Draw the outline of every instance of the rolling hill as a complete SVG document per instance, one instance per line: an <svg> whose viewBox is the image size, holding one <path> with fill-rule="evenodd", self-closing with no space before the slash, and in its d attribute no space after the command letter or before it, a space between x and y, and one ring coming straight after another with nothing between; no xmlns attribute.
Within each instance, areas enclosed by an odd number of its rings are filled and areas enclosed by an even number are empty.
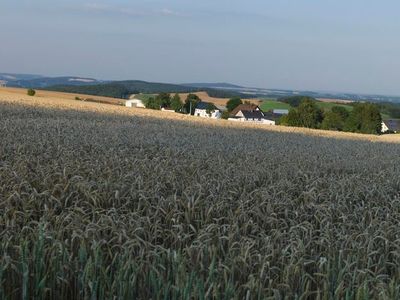
<svg viewBox="0 0 400 300"><path fill-rule="evenodd" d="M7 82L7 86L11 87L34 88L45 88L56 85L74 86L87 85L91 85L103 83L104 82L92 78L88 78L72 76L67 76L63 77L44 77L32 78L12 80Z"/></svg>
<svg viewBox="0 0 400 300"><path fill-rule="evenodd" d="M131 80L129 81L116 81L93 85L82 85L78 86L68 85L58 85L46 87L47 90L74 93L121 98L129 98L129 95L141 93L147 94L166 93L189 93L193 92L206 91L209 96L219 98L228 98L236 96L245 96L239 93L230 91L209 88L203 89L196 87L187 86L175 84L157 83L135 80Z"/></svg>

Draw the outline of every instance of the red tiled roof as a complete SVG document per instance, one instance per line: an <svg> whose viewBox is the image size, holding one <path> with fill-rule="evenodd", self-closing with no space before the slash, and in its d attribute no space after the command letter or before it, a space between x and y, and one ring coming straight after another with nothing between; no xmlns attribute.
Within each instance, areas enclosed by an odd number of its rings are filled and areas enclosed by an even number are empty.
<svg viewBox="0 0 400 300"><path fill-rule="evenodd" d="M257 105L249 104L241 104L231 111L231 116L235 116L239 111L252 111L259 110L259 107Z"/></svg>

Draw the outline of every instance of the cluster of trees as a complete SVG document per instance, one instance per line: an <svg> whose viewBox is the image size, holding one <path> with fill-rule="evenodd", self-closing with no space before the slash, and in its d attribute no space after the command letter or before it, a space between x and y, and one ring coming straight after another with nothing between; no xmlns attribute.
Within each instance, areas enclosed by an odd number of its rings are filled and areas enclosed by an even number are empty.
<svg viewBox="0 0 400 300"><path fill-rule="evenodd" d="M146 108L152 109L159 110L162 108L170 108L176 111L177 112L181 111L183 107L183 104L178 94L175 94L172 98L169 93L161 93L154 97L151 97L148 99L144 101Z"/></svg>
<svg viewBox="0 0 400 300"><path fill-rule="evenodd" d="M347 111L344 107L334 106L331 110L324 112L317 106L316 101L308 98L303 98L297 107L290 110L288 115L282 117L279 122L283 125L331 130L354 132L375 134L379 134L381 131L381 127L382 119L379 108L377 105L370 103L355 103L351 112Z"/></svg>

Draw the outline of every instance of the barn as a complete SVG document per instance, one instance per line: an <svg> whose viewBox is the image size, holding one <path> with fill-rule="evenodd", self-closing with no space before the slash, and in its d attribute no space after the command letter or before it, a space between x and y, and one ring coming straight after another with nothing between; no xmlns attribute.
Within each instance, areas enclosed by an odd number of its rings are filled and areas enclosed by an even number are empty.
<svg viewBox="0 0 400 300"><path fill-rule="evenodd" d="M141 108L145 108L145 106L142 100L136 99L130 99L125 102L125 106L128 107L134 107Z"/></svg>

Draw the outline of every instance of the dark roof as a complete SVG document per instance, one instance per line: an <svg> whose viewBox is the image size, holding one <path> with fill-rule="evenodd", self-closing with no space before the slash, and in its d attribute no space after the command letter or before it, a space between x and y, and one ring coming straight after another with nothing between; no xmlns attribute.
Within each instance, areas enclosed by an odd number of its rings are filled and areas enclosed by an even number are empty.
<svg viewBox="0 0 400 300"><path fill-rule="evenodd" d="M383 120L384 124L388 127L390 131L396 131L396 132L400 131L400 120Z"/></svg>
<svg viewBox="0 0 400 300"><path fill-rule="evenodd" d="M246 119L263 119L264 117L263 113L260 111L252 110L254 111L247 111L245 110L241 112L243 113L243 114Z"/></svg>
<svg viewBox="0 0 400 300"><path fill-rule="evenodd" d="M204 110L208 109L209 105L213 105L212 103L204 102L199 102L196 107L196 109L200 109Z"/></svg>
<svg viewBox="0 0 400 300"><path fill-rule="evenodd" d="M276 121L283 115L277 114L272 113L270 112L266 112L268 113L264 113L264 118L270 120Z"/></svg>
<svg viewBox="0 0 400 300"><path fill-rule="evenodd" d="M253 111L260 110L258 106L257 105L249 104L241 104L236 107L236 108L231 111L231 116L235 116L239 111Z"/></svg>

